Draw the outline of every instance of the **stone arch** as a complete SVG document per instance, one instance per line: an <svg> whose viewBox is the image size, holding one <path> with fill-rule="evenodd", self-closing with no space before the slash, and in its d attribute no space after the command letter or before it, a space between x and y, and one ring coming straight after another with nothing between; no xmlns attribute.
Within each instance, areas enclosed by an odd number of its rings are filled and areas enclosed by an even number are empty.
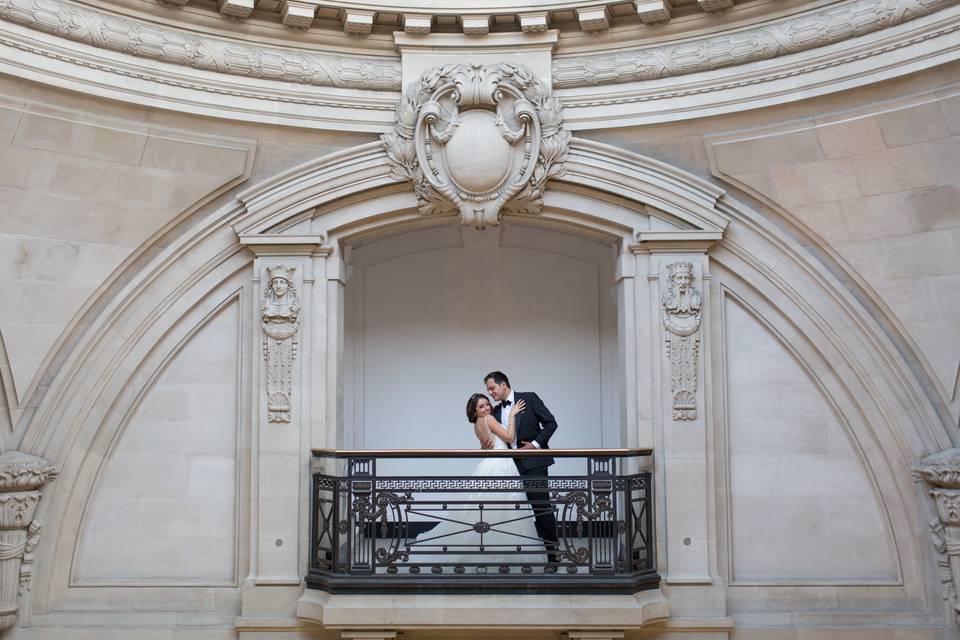
<svg viewBox="0 0 960 640"><path fill-rule="evenodd" d="M658 290L667 264L677 260L691 261L710 316L713 282L721 271L776 309L813 355L839 373L851 373L858 389L836 393L859 417L858 428L868 439L865 464L879 480L902 559L906 595L919 609L932 610L931 559L908 523L927 509L917 493L903 489L908 466L916 457L949 446L950 435L916 373L843 281L805 250L803 244L714 185L657 161L598 143L573 140L566 173L547 190L543 214L525 219L529 224L603 238L617 246L616 275L623 314L620 347L625 353L624 428L636 438L628 443L656 447L660 488L668 489L681 477L702 477L702 488L675 507L698 505L693 518L659 504L661 557L668 581L709 584L718 574L715 539L719 522L710 515L724 496L714 491L718 470L712 455L719 417L711 385L722 350L709 334L720 330L709 317L703 329L701 408L696 427L704 437L691 448L674 451L664 431L669 421L669 377L665 360L646 368L636 360L639 345L663 353ZM310 323L305 321L293 423L300 431L287 454L299 472L286 485L306 490L307 447L338 443L338 330L345 273L343 241L448 223L448 219L419 217L409 188L392 176L379 143L369 143L301 165L238 194L234 201L208 214L194 230L163 248L149 265L122 284L52 382L23 439L23 449L63 465L63 474L41 505L43 520L54 524L38 552L36 610L55 610L69 590L57 563L76 521L77 504L87 497L71 495L88 457L104 456L102 443L116 435L118 406L131 382L150 376L150 346L170 332L182 316L239 277L246 289L244 332L248 351L257 352L256 303L264 268L281 263L295 265ZM265 584L297 585L303 564L305 519L297 514L270 533L291 543L273 548L263 539L250 536L251 580ZM252 368L245 373L253 410L240 418L252 424L250 446L256 451L259 406L258 359L251 357ZM248 526L259 533L268 523L254 505ZM251 485L263 491L266 471L251 468ZM689 531L693 544L679 544L673 532ZM295 514L302 495L289 496Z"/></svg>

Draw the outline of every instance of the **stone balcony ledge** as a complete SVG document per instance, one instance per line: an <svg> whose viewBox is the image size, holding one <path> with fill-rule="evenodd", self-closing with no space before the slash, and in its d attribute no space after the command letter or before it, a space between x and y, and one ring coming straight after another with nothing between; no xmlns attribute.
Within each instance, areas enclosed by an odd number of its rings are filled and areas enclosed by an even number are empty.
<svg viewBox="0 0 960 640"><path fill-rule="evenodd" d="M297 603L297 615L300 620L320 624L329 629L370 629L457 628L510 629L535 627L539 629L632 629L668 619L670 612L669 601L660 589L648 590L632 595L470 595L342 595L307 589Z"/></svg>

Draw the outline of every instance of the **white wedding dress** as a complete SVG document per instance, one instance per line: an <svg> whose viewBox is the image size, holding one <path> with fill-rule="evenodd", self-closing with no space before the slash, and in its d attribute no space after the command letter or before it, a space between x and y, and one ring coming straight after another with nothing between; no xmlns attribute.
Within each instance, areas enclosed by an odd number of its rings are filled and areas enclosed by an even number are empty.
<svg viewBox="0 0 960 640"><path fill-rule="evenodd" d="M511 566L511 572L522 570L524 565L541 565L547 561L544 546L536 531L534 516L525 492L516 490L507 492L490 492L476 491L465 494L438 493L423 495L424 499L432 502L429 509L419 509L420 513L440 521L435 527L410 541L410 562L428 565L443 565L443 573L497 573L502 566ZM502 477L517 489L522 489L519 473L513 458L483 458L471 474L471 478ZM508 450L506 443L494 436L494 450Z"/></svg>

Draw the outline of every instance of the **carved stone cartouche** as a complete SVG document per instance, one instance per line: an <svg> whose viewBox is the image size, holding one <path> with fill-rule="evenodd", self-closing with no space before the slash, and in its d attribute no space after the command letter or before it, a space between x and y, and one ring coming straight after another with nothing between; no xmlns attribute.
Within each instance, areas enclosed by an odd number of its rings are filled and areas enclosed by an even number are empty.
<svg viewBox="0 0 960 640"><path fill-rule="evenodd" d="M44 459L17 451L8 451L0 455L0 630L15 626L20 605L20 598L31 586L33 551L39 539L40 523L33 517L41 497L41 488L55 478L60 471Z"/></svg>
<svg viewBox="0 0 960 640"><path fill-rule="evenodd" d="M394 130L381 136L396 178L410 181L413 185L421 215L448 214L458 210L462 224L482 228L488 225L498 225L504 209L516 213L535 214L541 212L543 190L547 180L561 176L571 134L562 129L561 106L557 98L551 97L550 90L525 67L512 64L474 65L450 64L427 71L409 87L397 110Z"/></svg>

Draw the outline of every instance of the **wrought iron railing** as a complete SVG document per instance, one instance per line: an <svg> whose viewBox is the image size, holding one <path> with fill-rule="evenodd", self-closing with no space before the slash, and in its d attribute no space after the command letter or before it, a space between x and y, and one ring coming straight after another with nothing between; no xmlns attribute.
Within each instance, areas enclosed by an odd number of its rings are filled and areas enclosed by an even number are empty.
<svg viewBox="0 0 960 640"><path fill-rule="evenodd" d="M636 449L593 449L589 450L474 451L314 450L310 565L306 581L308 586L336 593L488 591L529 592L634 592L658 586L655 555L652 475L644 469L651 451ZM539 456L562 458L564 467L582 466L583 474L552 473L548 477L435 475L428 473L441 458L514 458ZM556 518L556 546L534 524L551 512ZM416 467L414 472L396 472L398 459ZM377 473L389 458L395 472Z"/></svg>

